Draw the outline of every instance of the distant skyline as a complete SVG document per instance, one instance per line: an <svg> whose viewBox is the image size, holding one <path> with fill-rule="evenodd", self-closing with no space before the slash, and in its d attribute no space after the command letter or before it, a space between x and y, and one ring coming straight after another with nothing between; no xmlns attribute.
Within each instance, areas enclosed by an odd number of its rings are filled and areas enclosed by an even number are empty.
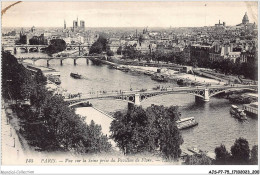
<svg viewBox="0 0 260 175"><path fill-rule="evenodd" d="M124 2L120 1L116 2L67 2L31 2L27 1L15 5L8 9L2 17L2 27L63 27L64 21L65 19L67 27L72 27L72 22L78 18L79 20L84 20L86 28L89 27L168 27L193 27L212 26L220 21L225 22L227 26L240 24L245 13L247 11L250 23L254 22L258 23L258 6L257 2L207 2L203 1L197 2L172 2L168 1L162 2L148 2L144 1L134 2ZM2 2L2 9L13 3L14 2Z"/></svg>

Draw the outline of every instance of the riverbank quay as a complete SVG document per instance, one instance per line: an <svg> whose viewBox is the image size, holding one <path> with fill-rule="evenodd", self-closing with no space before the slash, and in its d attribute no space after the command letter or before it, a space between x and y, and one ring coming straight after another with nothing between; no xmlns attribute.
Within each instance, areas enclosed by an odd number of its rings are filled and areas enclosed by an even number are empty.
<svg viewBox="0 0 260 175"><path fill-rule="evenodd" d="M115 63L110 60L101 60L100 59L101 63L106 64L113 68L124 71L125 72L129 72L135 74L144 74L150 76L154 74L158 73L161 75L166 76L169 80L169 81L177 84L178 80L182 80L183 84L184 85L188 86L195 85L193 86L210 85L224 85L225 83L218 80L203 77L192 74L189 74L182 72L183 68L184 67L179 65L173 64L161 64L159 67L157 63L147 64L146 63L140 64L142 63L135 64L135 62L130 64L130 62L119 62Z"/></svg>

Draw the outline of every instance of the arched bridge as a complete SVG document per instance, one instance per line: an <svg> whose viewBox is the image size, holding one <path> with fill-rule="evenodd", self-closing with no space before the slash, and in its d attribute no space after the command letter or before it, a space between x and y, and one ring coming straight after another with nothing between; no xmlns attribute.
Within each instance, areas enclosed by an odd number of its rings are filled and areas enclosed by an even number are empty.
<svg viewBox="0 0 260 175"><path fill-rule="evenodd" d="M27 45L23 44L25 45L2 45L2 50L5 50L7 48L13 48L14 53L18 52L17 51L17 49L24 50L25 52L36 51L38 52L44 48L48 47L48 45Z"/></svg>
<svg viewBox="0 0 260 175"><path fill-rule="evenodd" d="M62 65L63 64L63 60L68 59L73 59L74 61L74 65L78 64L77 63L77 59L83 58L86 59L87 64L89 59L92 60L99 59L103 56L101 55L97 55L93 56L89 55L87 56L74 56L58 57L17 57L17 60L21 62L23 62L25 60L32 60L34 62L38 60L46 60L47 64L47 66L49 66L49 62L50 60L54 60L55 59L60 60L60 64Z"/></svg>
<svg viewBox="0 0 260 175"><path fill-rule="evenodd" d="M36 51L38 52L42 50L43 49L48 47L48 45L32 45L25 44L21 45L2 45L2 49L3 51L7 49L8 48L12 48L15 54L17 51L17 49L23 50L28 53L29 52ZM90 50L88 49L92 46L89 44L68 44L67 43L65 51L66 50L78 50L79 52L79 56L81 51L82 53L84 49Z"/></svg>
<svg viewBox="0 0 260 175"><path fill-rule="evenodd" d="M151 97L160 95L175 94L186 93L191 94L205 101L209 101L211 97L223 92L238 90L240 89L257 91L259 86L255 85L236 85L234 86L211 86L205 87L207 86L191 87L179 87L163 89L156 90L136 91L124 91L120 92L102 93L95 93L83 94L82 96L74 98L68 98L64 100L69 103L69 106L73 106L87 101L93 99L102 99L109 98L123 100L136 105L140 105L141 102Z"/></svg>

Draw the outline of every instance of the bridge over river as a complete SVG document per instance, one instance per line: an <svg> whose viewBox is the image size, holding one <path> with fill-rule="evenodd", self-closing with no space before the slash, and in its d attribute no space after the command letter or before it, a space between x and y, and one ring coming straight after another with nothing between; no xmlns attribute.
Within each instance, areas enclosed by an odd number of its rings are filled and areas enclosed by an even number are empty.
<svg viewBox="0 0 260 175"><path fill-rule="evenodd" d="M92 99L102 99L109 98L121 100L137 105L140 105L142 101L154 96L172 94L177 94L186 93L194 95L196 98L201 99L204 101L209 101L211 97L221 93L224 92L239 90L248 90L257 91L259 86L255 85L233 85L223 86L217 85L215 86L208 86L186 87L179 87L160 89L155 90L151 89L146 90L126 91L122 91L104 92L100 93L98 92L94 93L94 92L86 94L83 94L78 97L72 98L65 98L65 101L69 103L69 106L72 106L80 104Z"/></svg>
<svg viewBox="0 0 260 175"><path fill-rule="evenodd" d="M38 52L43 51L49 46L47 45L33 45L23 44L21 45L2 45L2 51L6 51L5 50L15 53L13 54L16 54L18 50L22 50L26 53L33 52ZM84 54L85 51L90 49L91 45L89 44L67 44L65 50L77 50L79 56Z"/></svg>
<svg viewBox="0 0 260 175"><path fill-rule="evenodd" d="M77 59L86 59L86 62L88 65L89 59L92 60L97 60L101 58L102 57L106 57L102 55L89 55L87 56L74 56L58 57L17 57L17 60L21 62L25 61L26 60L33 60L31 61L36 62L38 60L46 60L47 66L49 66L49 62L50 60L54 60L55 59L60 60L60 65L63 65L63 60L68 59L73 59L74 61L74 65L78 64L77 63Z"/></svg>
<svg viewBox="0 0 260 175"><path fill-rule="evenodd" d="M48 45L34 45L24 44L20 45L2 45L2 50L4 50L8 48L12 48L16 53L17 49L21 49L25 51L26 52L28 52L34 50L39 51L43 49L48 47ZM66 46L66 50L75 50L77 49L82 50L86 48L89 49L91 46L91 44L67 44Z"/></svg>

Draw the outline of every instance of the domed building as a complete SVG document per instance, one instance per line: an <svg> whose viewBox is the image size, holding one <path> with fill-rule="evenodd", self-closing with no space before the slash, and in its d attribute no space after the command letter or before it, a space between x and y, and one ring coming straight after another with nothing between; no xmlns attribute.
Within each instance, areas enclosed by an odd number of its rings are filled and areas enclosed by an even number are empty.
<svg viewBox="0 0 260 175"><path fill-rule="evenodd" d="M256 28L256 26L255 22L253 23L249 23L249 19L247 13L246 11L244 17L243 15L242 23L241 23L235 26L242 28L244 28L246 30L250 30L251 29L252 30Z"/></svg>
<svg viewBox="0 0 260 175"><path fill-rule="evenodd" d="M242 24L248 24L249 22L248 15L247 17L247 12L245 12L245 14L242 20Z"/></svg>

